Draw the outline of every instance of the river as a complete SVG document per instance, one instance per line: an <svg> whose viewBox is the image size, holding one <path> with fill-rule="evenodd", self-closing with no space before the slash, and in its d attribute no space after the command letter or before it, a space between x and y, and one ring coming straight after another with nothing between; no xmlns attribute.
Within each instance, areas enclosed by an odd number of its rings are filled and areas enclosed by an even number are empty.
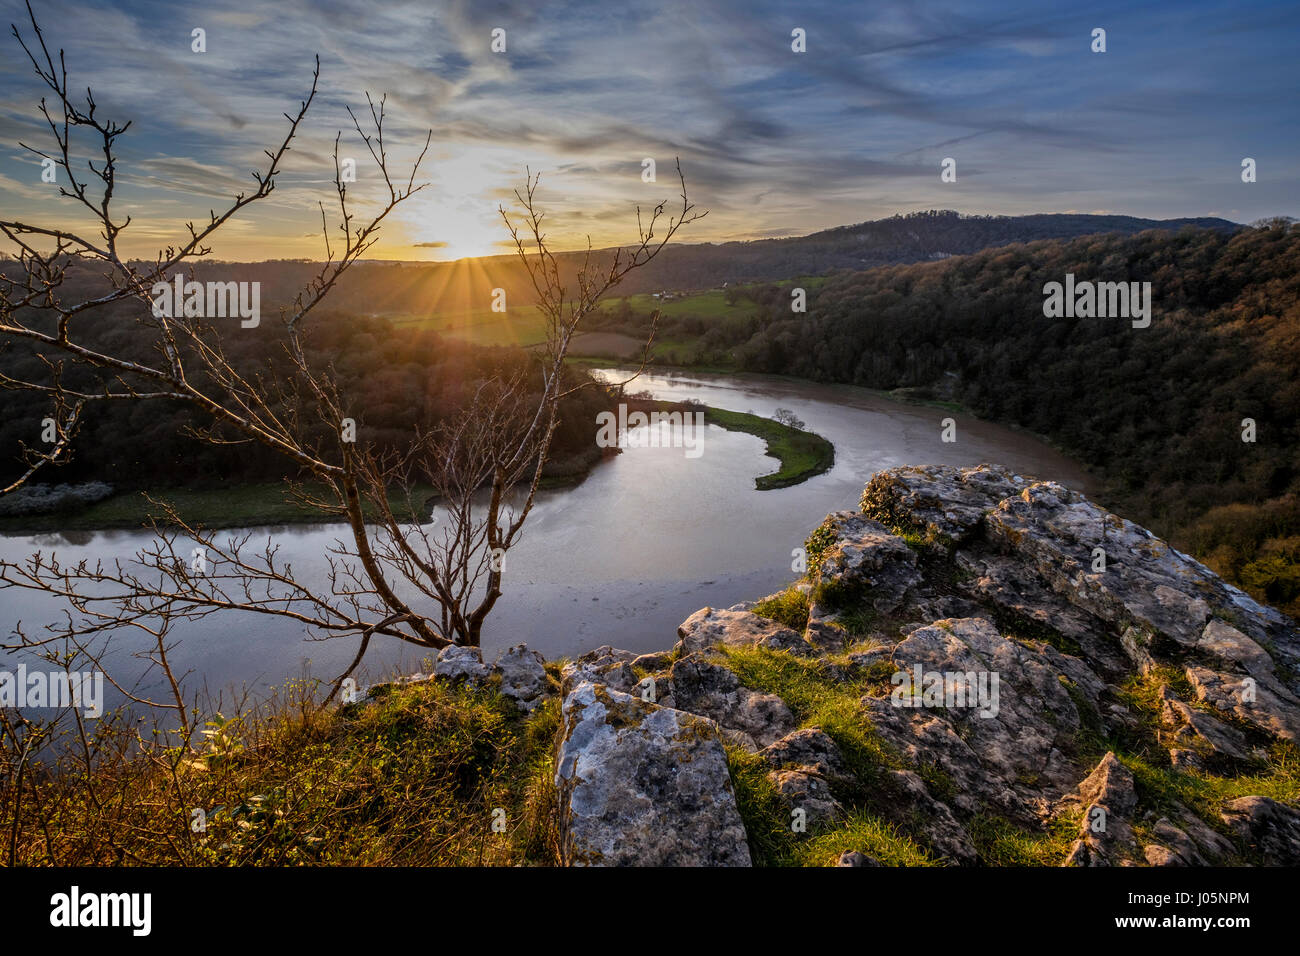
<svg viewBox="0 0 1300 956"><path fill-rule="evenodd" d="M521 641L551 658L610 644L639 652L669 648L679 622L704 605L723 607L769 594L792 581L791 554L829 511L856 508L863 485L879 469L905 464L994 462L1087 491L1093 486L1081 466L1031 436L941 409L897 403L860 389L768 377L685 374L644 375L628 391L647 390L659 399L693 399L717 407L767 416L785 407L836 446L834 469L792 488L757 492L753 478L776 469L759 438L709 426L698 454L671 447L632 447L602 463L576 488L541 493L519 542L507 555L503 595L489 619L483 638L485 657ZM257 693L296 677L335 678L356 652L356 640L308 641L300 625L239 612L222 612L174 631L173 662L189 675L186 686L212 693L245 686ZM0 558L17 562L37 550L56 552L61 561L127 559L151 539L144 531L106 531L0 537ZM298 575L319 587L326 581L324 552L345 528L329 525L292 525L250 529L254 541L272 539ZM0 590L0 624L7 636L19 619L28 628L53 620L58 606L48 595ZM421 668L423 653L394 639L373 641L359 683ZM138 637L124 633L110 661L127 671L140 669L127 650L139 650ZM956 419L956 442L941 442L941 419ZM147 693L161 692L156 675L139 685Z"/></svg>

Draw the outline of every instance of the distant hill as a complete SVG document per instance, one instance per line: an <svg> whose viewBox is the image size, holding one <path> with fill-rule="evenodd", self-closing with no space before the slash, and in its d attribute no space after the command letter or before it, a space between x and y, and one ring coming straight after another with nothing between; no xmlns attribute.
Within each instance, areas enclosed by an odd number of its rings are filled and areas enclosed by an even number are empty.
<svg viewBox="0 0 1300 956"><path fill-rule="evenodd" d="M966 216L950 210L915 213L832 228L792 241L830 243L862 250L881 251L893 262L911 258L929 258L938 253L961 254L1008 243L1043 238L1070 238L1103 233L1132 234L1154 228L1172 230L1188 227L1236 230L1240 225L1224 219L1211 217L1156 220L1128 216L1080 214L1039 214L1019 216Z"/></svg>
<svg viewBox="0 0 1300 956"><path fill-rule="evenodd" d="M1114 215L1044 214L1021 216L964 216L952 210L932 210L833 228L801 237L718 244L683 245L668 249L636 277L637 288L629 284L624 293L644 292L654 288L700 289L719 286L724 282L752 282L923 261L974 253L987 248L1042 239L1070 239L1093 234L1132 235L1149 229L1178 230L1191 225L1230 232L1242 228L1238 224L1215 218L1156 220Z"/></svg>
<svg viewBox="0 0 1300 956"><path fill-rule="evenodd" d="M1150 229L1176 231L1188 227L1205 227L1229 233L1244 227L1226 220L1211 218L1159 220L1110 215L1043 214L1020 216L965 216L950 210L906 214L829 229L806 236L725 243L673 244L617 288L619 296L668 289L681 291L717 288L725 284L756 282L934 260L1014 243L1045 239L1071 239L1094 234L1132 235ZM489 309L492 288L506 288L508 304L528 304L533 300L532 291L515 255L442 263L359 262L329 296L330 309L382 315L464 312ZM299 259L256 263L212 263L198 266L199 279L228 278L262 282L263 305L290 300L319 267ZM579 253L558 256L571 273L579 267ZM595 256L606 261L612 250L604 250Z"/></svg>

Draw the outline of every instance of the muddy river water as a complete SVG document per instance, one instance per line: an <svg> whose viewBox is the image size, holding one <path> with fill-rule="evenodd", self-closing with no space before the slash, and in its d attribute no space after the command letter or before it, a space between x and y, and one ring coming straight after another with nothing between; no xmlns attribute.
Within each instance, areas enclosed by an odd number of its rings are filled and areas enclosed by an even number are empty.
<svg viewBox="0 0 1300 956"><path fill-rule="evenodd" d="M503 595L485 628L485 657L521 640L547 656L574 655L605 643L637 651L669 648L679 622L703 605L724 606L775 592L791 580L791 553L830 510L855 509L863 486L875 471L902 464L994 462L1087 491L1092 486L1081 466L1031 436L936 408L896 403L860 389L757 376L691 374L642 376L629 390L767 416L784 407L836 446L834 469L795 487L757 492L753 478L776 469L760 438L707 426L700 448L631 447L601 464L577 488L543 493L525 525L522 541L508 554ZM192 687L215 691L234 686L264 687L303 675L335 678L356 651L355 639L310 642L298 624L230 611L176 629L173 656ZM106 531L0 537L0 556L14 562L36 550L57 551L60 560L128 558L150 540L144 532ZM271 537L298 574L318 586L325 580L324 550L344 531L339 525L294 525L253 529L256 541ZM28 627L52 620L58 606L46 596L0 590L0 625L7 635L19 619ZM396 640L374 640L360 684L393 673L420 669L422 653ZM115 657L126 669L135 666L126 655L139 639L126 634ZM956 442L941 441L941 419L956 418Z"/></svg>

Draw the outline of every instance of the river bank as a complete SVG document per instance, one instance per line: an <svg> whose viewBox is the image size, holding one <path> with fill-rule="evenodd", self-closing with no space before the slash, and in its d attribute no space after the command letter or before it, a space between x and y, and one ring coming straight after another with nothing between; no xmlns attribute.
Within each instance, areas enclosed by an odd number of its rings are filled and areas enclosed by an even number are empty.
<svg viewBox="0 0 1300 956"><path fill-rule="evenodd" d="M37 534L59 531L99 531L149 527L152 519L164 524L168 506L187 524L222 529L261 525L314 524L330 519L319 510L298 500L287 483L261 483L211 488L172 488L124 491L77 509L37 514L0 516L0 535ZM706 423L731 431L753 435L766 441L766 455L778 459L777 471L754 478L758 490L791 487L829 470L834 465L834 446L821 436L754 414L641 398L628 398L627 407L646 411L703 411ZM540 486L544 490L564 490L581 484L598 464L621 449L593 449L592 453L550 463ZM422 518L427 518L435 502L435 491L431 485L421 484L411 489L411 500L420 503ZM327 490L319 483L305 483L302 488L314 497ZM395 490L394 503L405 497Z"/></svg>
<svg viewBox="0 0 1300 956"><path fill-rule="evenodd" d="M689 458L682 447L630 447L609 458L576 487L539 493L523 536L510 553L503 595L483 629L484 653L494 653L523 639L548 658L579 655L607 642L638 653L662 649L665 635L701 606L723 607L785 588L794 575L792 554L826 515L857 501L865 477L904 464L925 462L969 467L987 461L1084 490L1090 483L1083 467L1020 433L944 410L883 400L858 388L746 376L665 376L651 373L636 383L656 399L741 411L769 418L786 408L835 446L834 465L824 473L778 491L757 490L755 479L776 467L761 438L710 426L701 457ZM201 676L209 687L259 690L306 674L336 677L357 651L353 640L318 640L297 621L235 612L176 624L174 664ZM219 543L246 539L257 554L272 545L278 566L292 565L295 578L329 594L329 556L351 533L338 521L233 524L238 496L230 500ZM34 553L55 554L62 565L132 560L152 547L156 534L149 529L75 530L64 525L37 534L0 533L0 560L22 566ZM65 605L50 596L15 588L4 592L0 628L35 627L58 620ZM421 654L402 642L375 641L368 652L360 681L421 668ZM124 636L118 668L133 674L135 643ZM941 421L955 417L957 442L943 442Z"/></svg>
<svg viewBox="0 0 1300 956"><path fill-rule="evenodd" d="M835 446L821 436L805 429L800 421L795 425L747 412L741 412L706 406L693 402L679 402L635 396L623 400L628 412L683 414L703 412L705 424L712 424L729 431L751 435L765 441L765 455L778 460L777 471L755 477L755 488L760 491L791 487L830 470L835 462Z"/></svg>

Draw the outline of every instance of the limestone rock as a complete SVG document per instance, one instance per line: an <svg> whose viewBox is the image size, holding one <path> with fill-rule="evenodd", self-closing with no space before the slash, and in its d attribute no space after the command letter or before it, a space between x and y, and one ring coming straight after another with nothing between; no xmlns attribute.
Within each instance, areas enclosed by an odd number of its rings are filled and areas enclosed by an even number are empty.
<svg viewBox="0 0 1300 956"><path fill-rule="evenodd" d="M837 867L877 867L882 866L880 861L859 851L844 851L840 856L836 864Z"/></svg>
<svg viewBox="0 0 1300 956"><path fill-rule="evenodd" d="M653 672L665 670L672 665L672 651L660 651L641 655L633 659L631 663L634 669L638 668Z"/></svg>
<svg viewBox="0 0 1300 956"><path fill-rule="evenodd" d="M852 778L838 747L830 737L818 728L805 728L790 733L763 749L760 754L774 769L789 768L801 769L818 775L832 782L849 783Z"/></svg>
<svg viewBox="0 0 1300 956"><path fill-rule="evenodd" d="M758 616L747 610L717 610L707 607L694 613L678 627L679 646L683 654L699 653L724 645L764 647L775 650L789 650L803 654L815 653L799 633L772 620Z"/></svg>
<svg viewBox="0 0 1300 956"><path fill-rule="evenodd" d="M1075 793L1063 801L1063 805L1082 804L1084 808L1080 825L1080 835L1071 848L1065 866L1102 866L1123 864L1136 852L1136 840L1129 820L1138 804L1132 773L1109 751L1090 775L1080 783Z"/></svg>
<svg viewBox="0 0 1300 956"><path fill-rule="evenodd" d="M972 594L993 604L1010 618L1024 622L1032 631L1053 631L1080 646L1089 665L1102 676L1119 678L1131 672L1131 659L1113 638L1099 631L1096 619L1089 613L1075 606L1055 591L1028 565L1016 555L963 551L955 555L955 565L973 577L968 589Z"/></svg>
<svg viewBox="0 0 1300 956"><path fill-rule="evenodd" d="M1300 708L1262 683L1258 683L1248 676L1212 670L1195 664L1187 664L1183 670L1195 689L1198 700L1211 704L1219 711L1230 712L1267 734L1300 743Z"/></svg>
<svg viewBox="0 0 1300 956"><path fill-rule="evenodd" d="M982 465L975 468L960 469L943 466L925 466L896 468L878 473L865 488L861 502L862 513L891 527L899 526L915 528L940 541L961 542L973 532L986 514L1001 501L1025 488L1030 480L998 466Z"/></svg>
<svg viewBox="0 0 1300 956"><path fill-rule="evenodd" d="M805 641L818 652L833 652L842 649L848 640L848 632L838 623L839 614L813 602L810 606L804 634Z"/></svg>
<svg viewBox="0 0 1300 956"><path fill-rule="evenodd" d="M1162 722L1169 731L1167 742L1174 744L1177 748L1190 750L1202 757L1215 756L1244 761L1249 759L1249 745L1244 734L1202 711L1194 709L1181 701L1166 687L1161 687Z"/></svg>
<svg viewBox="0 0 1300 956"><path fill-rule="evenodd" d="M1300 866L1300 810L1264 796L1247 796L1227 802L1222 812L1221 817L1238 835L1250 850L1258 854L1266 865L1287 866Z"/></svg>
<svg viewBox="0 0 1300 956"><path fill-rule="evenodd" d="M582 682L565 697L555 782L560 799L563 859L569 865L748 866L751 860L718 728L711 720L658 706L591 682Z"/></svg>
<svg viewBox="0 0 1300 956"><path fill-rule="evenodd" d="M1143 847L1144 857L1148 864L1155 867L1184 866L1189 865L1187 860L1175 851L1162 845L1156 844L1151 844Z"/></svg>
<svg viewBox="0 0 1300 956"><path fill-rule="evenodd" d="M866 601L879 612L889 613L898 609L910 589L921 581L922 577L916 567L916 555L905 542L878 522L850 511L841 511L828 516L823 526L831 531L834 541L825 549L815 576L822 583L863 593Z"/></svg>
<svg viewBox="0 0 1300 956"><path fill-rule="evenodd" d="M474 647L453 645L443 648L439 653L435 664L434 673L438 679L454 682L464 681L474 684L485 682L491 674L492 668L483 662L480 647Z"/></svg>
<svg viewBox="0 0 1300 956"><path fill-rule="evenodd" d="M566 664L561 672L562 688L566 693L583 680L601 683L623 692L630 692L637 682L632 663L638 657L631 652L614 648L609 645L603 645L578 657L576 661Z"/></svg>
<svg viewBox="0 0 1300 956"><path fill-rule="evenodd" d="M1080 783L1077 789L1077 798L1082 804L1106 806L1113 814L1129 814L1136 808L1137 798L1132 774L1115 756L1113 752L1108 752L1089 776Z"/></svg>
<svg viewBox="0 0 1300 956"><path fill-rule="evenodd" d="M1161 842L1157 844L1149 844L1143 848L1144 857L1152 866L1206 866L1211 864L1201 853L1197 844L1186 831L1172 823L1167 817L1160 817L1153 829L1153 836Z"/></svg>
<svg viewBox="0 0 1300 956"><path fill-rule="evenodd" d="M945 688L960 680L991 693L985 702L952 695L954 706L929 706L919 690L912 696L913 707L901 706L909 695L892 693L886 698L866 698L863 702L876 729L915 765L935 764L952 778L959 791L956 806L971 809L980 801L1001 804L1008 811L1022 813L1030 797L1059 798L1078 781L1077 771L1060 749L1060 741L1082 728L1084 716L1060 676L1069 674L1078 700L1095 708L1105 685L1082 664L1049 647L1033 648L1004 637L990 621L978 618L945 621L918 629L893 648L892 663L908 680L898 691L915 684L918 667L923 682L941 678Z"/></svg>
<svg viewBox="0 0 1300 956"><path fill-rule="evenodd" d="M544 658L537 652L528 650L527 645L520 644L509 648L500 654L493 668L501 674L501 694L514 700L522 709L531 711L541 704L547 696L551 696L551 687L544 666Z"/></svg>
<svg viewBox="0 0 1300 956"><path fill-rule="evenodd" d="M1143 528L1110 513L1076 493L1054 482L1038 482L998 504L984 521L989 540L1026 563L1057 592L1113 629L1135 626L1183 648L1217 651L1229 641L1219 628L1206 637L1207 626L1213 616L1239 619L1252 640L1276 641L1289 650L1296 647L1295 627L1284 615L1258 604L1187 555L1178 552ZM1106 558L1105 571L1094 570L1093 548L1102 548ZM1274 670L1260 658L1254 657L1256 664Z"/></svg>
<svg viewBox="0 0 1300 956"><path fill-rule="evenodd" d="M847 667L851 673L866 671L880 666L891 661L894 644L879 643L860 650L854 651L846 655Z"/></svg>
<svg viewBox="0 0 1300 956"><path fill-rule="evenodd" d="M1180 829L1187 834L1201 854L1212 864L1224 863L1235 851L1230 841L1208 825L1192 812L1184 808L1179 812L1177 822Z"/></svg>
<svg viewBox="0 0 1300 956"><path fill-rule="evenodd" d="M758 746L748 748L755 750L773 743L795 729L795 721L787 705L777 696L763 693L744 687L733 672L719 665L712 664L695 654L690 654L676 661L671 670L671 691L675 705L679 709L711 718L723 727L739 732Z"/></svg>
<svg viewBox="0 0 1300 956"><path fill-rule="evenodd" d="M1286 699L1293 704L1300 703L1276 676L1274 663L1271 657L1257 642L1219 618L1214 618L1208 622L1195 648L1236 669L1243 671L1267 687L1276 695Z"/></svg>
<svg viewBox="0 0 1300 956"><path fill-rule="evenodd" d="M801 811L807 827L834 822L843 816L843 807L831 793L829 784L823 776L800 769L796 770L773 770L768 776L782 799L793 813Z"/></svg>
<svg viewBox="0 0 1300 956"><path fill-rule="evenodd" d="M932 796L922 779L915 773L905 770L897 770L890 773L892 784L903 795L894 811L896 821L905 821L920 832L925 840L937 854L960 864L974 864L978 855L970 838L949 807Z"/></svg>

